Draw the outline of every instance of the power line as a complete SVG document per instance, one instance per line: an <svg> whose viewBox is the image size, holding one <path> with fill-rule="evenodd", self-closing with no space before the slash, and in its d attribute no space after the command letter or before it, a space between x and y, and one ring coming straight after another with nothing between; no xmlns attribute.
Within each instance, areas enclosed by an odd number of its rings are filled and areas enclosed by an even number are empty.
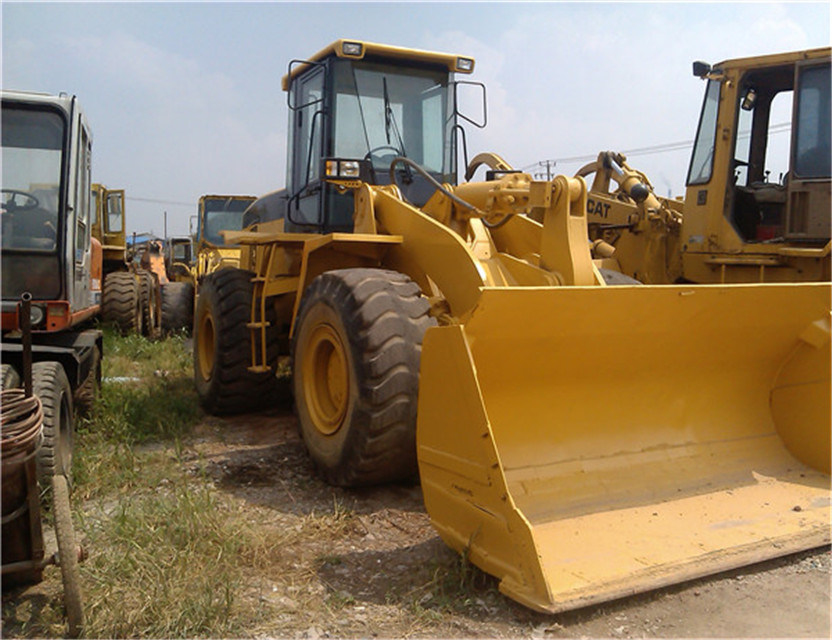
<svg viewBox="0 0 832 640"><path fill-rule="evenodd" d="M126 196L125 199L129 201L148 202L148 203L161 204L194 208L196 207L196 203L190 203L166 200L159 199L145 198L133 196Z"/></svg>
<svg viewBox="0 0 832 640"><path fill-rule="evenodd" d="M623 155L628 156L648 155L658 153L688 149L693 147L694 141L692 140L674 142L654 145L622 151ZM589 162L597 159L598 154L551 159L539 161L521 168L524 172L540 166L545 166L549 164L580 162ZM769 134L783 133L791 130L791 123L787 122L773 125L769 128ZM750 136L750 132L740 132L739 138L746 138Z"/></svg>

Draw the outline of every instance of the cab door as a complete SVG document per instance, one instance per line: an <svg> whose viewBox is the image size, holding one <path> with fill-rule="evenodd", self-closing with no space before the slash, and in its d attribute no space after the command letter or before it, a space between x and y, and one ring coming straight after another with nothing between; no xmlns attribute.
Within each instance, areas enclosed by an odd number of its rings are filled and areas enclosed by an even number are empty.
<svg viewBox="0 0 832 640"><path fill-rule="evenodd" d="M286 228L290 231L318 231L321 226L322 199L321 162L323 151L325 118L324 113L324 91L325 65L315 64L310 70L294 80L289 93L290 121L290 143L288 163L289 193L288 218Z"/></svg>
<svg viewBox="0 0 832 640"><path fill-rule="evenodd" d="M791 164L786 232L785 236L789 240L829 241L831 233L832 219L829 214L832 203L830 197L832 146L831 142L832 112L830 105L830 63L814 61L799 63L796 70L795 106L792 127Z"/></svg>

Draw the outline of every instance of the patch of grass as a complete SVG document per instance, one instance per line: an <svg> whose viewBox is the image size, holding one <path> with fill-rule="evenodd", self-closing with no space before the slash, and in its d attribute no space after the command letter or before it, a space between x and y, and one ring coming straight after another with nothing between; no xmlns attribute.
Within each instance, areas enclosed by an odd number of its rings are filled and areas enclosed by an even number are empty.
<svg viewBox="0 0 832 640"><path fill-rule="evenodd" d="M472 564L466 554L460 554L451 560L433 561L431 580L405 596L403 600L409 603L409 611L417 617L424 617L430 620L436 620L446 613L462 613L476 605L477 598L490 597L498 594L495 580Z"/></svg>
<svg viewBox="0 0 832 640"><path fill-rule="evenodd" d="M263 559L274 555L276 540L259 535L256 528L231 508L204 478L189 476L181 463L182 444L202 416L192 381L191 353L181 335L154 342L137 335L123 337L105 327L102 389L92 415L79 425L74 464L76 519L90 556L81 568L84 587L86 623L84 634L89 637L168 637L227 636L239 634L255 622L262 609L238 595L246 590L244 571ZM81 499L88 500L83 509L78 508Z"/></svg>
<svg viewBox="0 0 832 640"><path fill-rule="evenodd" d="M245 588L245 568L258 558L275 553L275 543L254 534L250 523L226 503L217 492L198 481L184 476L156 491L131 493L110 507L110 513L87 519L85 528L92 554L83 567L83 578L86 588L87 637L217 637L236 635L257 622L261 609L236 595Z"/></svg>
<svg viewBox="0 0 832 640"><path fill-rule="evenodd" d="M159 469L168 466L158 452L146 451L136 446L154 443L171 444L176 452L180 450L181 439L187 436L202 415L192 380L191 356L181 336L153 342L137 335L123 337L105 328L104 359L102 364L103 382L93 415L78 422L74 469L77 493L83 497L100 496L138 486L155 486L161 479Z"/></svg>

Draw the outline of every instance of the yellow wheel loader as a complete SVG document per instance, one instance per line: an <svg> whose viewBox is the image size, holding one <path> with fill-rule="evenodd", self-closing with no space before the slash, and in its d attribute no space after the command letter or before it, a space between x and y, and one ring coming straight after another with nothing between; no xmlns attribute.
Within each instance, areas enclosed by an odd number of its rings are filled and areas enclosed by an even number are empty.
<svg viewBox="0 0 832 640"><path fill-rule="evenodd" d="M135 247L128 250L125 220L125 191L120 189L110 189L100 184L92 184L93 201L91 230L93 236L101 243L103 253L102 320L114 324L123 334L136 333L152 338L158 337L161 329L161 283L158 275L146 264L142 266L134 261Z"/></svg>
<svg viewBox="0 0 832 640"><path fill-rule="evenodd" d="M657 197L645 175L631 168L621 154L605 152L578 172L581 177L594 175L587 209L591 238L599 243L597 256L607 258L607 266L646 283L690 282L713 283L830 281L830 213L832 209L830 77L830 48L724 61L712 67L702 62L694 63L694 74L708 81L691 159L684 202Z"/></svg>
<svg viewBox="0 0 832 640"><path fill-rule="evenodd" d="M200 286L206 276L222 268L239 266L239 247L227 244L220 232L224 230L238 230L242 228L244 211L257 199L252 196L230 195L202 195L199 200L198 220L196 239L196 258L190 259L191 242L187 242L187 261L182 254L177 261L172 254L167 261L173 281L162 286L162 321L165 331L191 330L196 297ZM186 244L182 241L172 244L182 252L186 250Z"/></svg>
<svg viewBox="0 0 832 640"><path fill-rule="evenodd" d="M485 181L456 184L456 150L465 148L462 121L484 126L484 120L459 111L458 94L479 86L457 78L475 67L471 58L340 39L311 58L291 63L284 81L290 112L289 185L254 202L245 217L253 226L225 233L226 242L241 246L240 265L207 276L202 285L195 317L195 379L204 407L217 412L249 410L270 393L280 358L289 355L300 431L311 457L329 483L351 487L419 475L428 514L443 540L500 581L502 592L533 609L555 613L830 543L830 283L727 285L642 285L626 278L609 287L601 259L592 259L587 223L588 192L582 177L540 181L511 169L496 154L479 155L466 166L490 165Z"/></svg>

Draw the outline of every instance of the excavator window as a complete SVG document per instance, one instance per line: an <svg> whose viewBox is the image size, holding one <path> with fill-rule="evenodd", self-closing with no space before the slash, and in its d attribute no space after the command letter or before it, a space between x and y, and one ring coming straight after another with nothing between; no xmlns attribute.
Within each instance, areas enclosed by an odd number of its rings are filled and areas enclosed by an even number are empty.
<svg viewBox="0 0 832 640"><path fill-rule="evenodd" d="M59 298L62 287L57 250L63 239L60 195L63 170L66 123L62 114L49 109L4 104L2 111L2 201L0 205L0 218L2 222L2 288L4 297L17 297L27 290L37 299Z"/></svg>

